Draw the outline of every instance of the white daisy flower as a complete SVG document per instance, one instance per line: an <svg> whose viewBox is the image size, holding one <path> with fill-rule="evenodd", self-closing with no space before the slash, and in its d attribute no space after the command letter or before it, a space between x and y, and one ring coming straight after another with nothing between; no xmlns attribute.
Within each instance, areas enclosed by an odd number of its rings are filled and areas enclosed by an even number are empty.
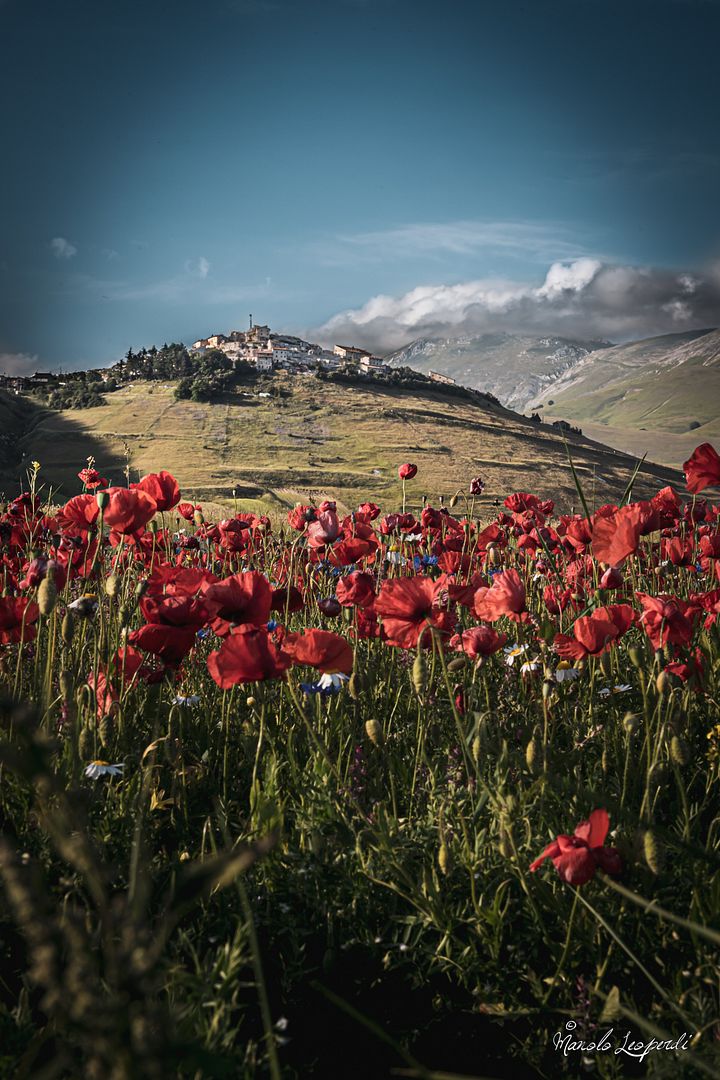
<svg viewBox="0 0 720 1080"><path fill-rule="evenodd" d="M506 666L514 666L515 660L522 656L528 650L528 646L524 644L516 644L518 645L504 647L505 660Z"/></svg>
<svg viewBox="0 0 720 1080"><path fill-rule="evenodd" d="M571 666L565 662L561 662L555 672L554 676L557 683L570 682L580 677L581 673L578 669Z"/></svg>
<svg viewBox="0 0 720 1080"><path fill-rule="evenodd" d="M619 684L612 687L603 687L598 692L600 697L606 698L612 695L626 692L632 689L631 684Z"/></svg>
<svg viewBox="0 0 720 1080"><path fill-rule="evenodd" d="M78 616L85 617L90 617L94 615L97 609L98 605L97 597L93 594L86 594L67 604L67 610Z"/></svg>
<svg viewBox="0 0 720 1080"><path fill-rule="evenodd" d="M102 776L110 775L111 776L121 776L124 768L124 763L111 764L101 760L96 760L89 763L84 771L85 775L92 779L96 779Z"/></svg>
<svg viewBox="0 0 720 1080"><path fill-rule="evenodd" d="M541 666L539 656L529 661L524 662L521 666L521 673L523 675L532 673L538 670Z"/></svg>
<svg viewBox="0 0 720 1080"><path fill-rule="evenodd" d="M318 680L319 689L326 690L331 689L335 691L339 690L344 682L349 681L349 676L341 673L332 673L334 674L323 673Z"/></svg>

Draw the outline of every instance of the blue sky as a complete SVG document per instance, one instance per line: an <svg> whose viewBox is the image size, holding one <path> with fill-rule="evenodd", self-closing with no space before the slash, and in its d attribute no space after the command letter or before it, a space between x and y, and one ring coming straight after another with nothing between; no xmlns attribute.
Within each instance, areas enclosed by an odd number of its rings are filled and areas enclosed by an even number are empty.
<svg viewBox="0 0 720 1080"><path fill-rule="evenodd" d="M0 172L0 351L7 367L79 367L110 362L129 348L244 326L249 313L272 326L330 337L349 334L382 350L431 329L553 328L622 337L720 321L720 79L716 55L720 5L713 0L276 0L0 0L3 168ZM558 262L568 269L559 291L548 286L548 270Z"/></svg>

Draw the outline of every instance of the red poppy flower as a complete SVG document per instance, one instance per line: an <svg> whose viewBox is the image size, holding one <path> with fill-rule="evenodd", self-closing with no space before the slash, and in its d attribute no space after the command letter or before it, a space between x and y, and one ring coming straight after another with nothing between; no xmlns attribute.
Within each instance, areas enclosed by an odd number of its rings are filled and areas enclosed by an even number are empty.
<svg viewBox="0 0 720 1080"><path fill-rule="evenodd" d="M596 809L590 815L589 819L580 823L572 836L559 835L530 866L530 871L535 872L546 858L551 859L560 877L569 884L581 886L593 878L598 867L608 873L615 875L621 872L622 864L619 852L613 847L603 847L609 826L609 815L605 809Z"/></svg>
<svg viewBox="0 0 720 1080"><path fill-rule="evenodd" d="M440 607L442 586L426 577L417 577L384 581L380 593L374 604L374 610L382 619L388 642L392 645L408 649L416 646L421 633L426 626L431 626L446 634L450 632L454 624L454 614ZM430 645L430 635L426 634L423 640L424 645Z"/></svg>
<svg viewBox="0 0 720 1080"><path fill-rule="evenodd" d="M266 630L246 625L239 628L225 639L220 649L212 652L208 658L207 665L212 678L221 689L228 689L235 685L281 677L291 665L292 657L274 642Z"/></svg>
<svg viewBox="0 0 720 1080"><path fill-rule="evenodd" d="M314 507L309 505L299 504L294 507L287 515L288 522L293 529L300 532L304 531L307 525L316 519L317 512Z"/></svg>
<svg viewBox="0 0 720 1080"><path fill-rule="evenodd" d="M480 587L475 594L475 612L478 618L491 622L495 621L504 615L517 622L527 621L525 587L517 571L513 569L498 573L494 576L491 588Z"/></svg>
<svg viewBox="0 0 720 1080"><path fill-rule="evenodd" d="M637 594L643 608L640 620L655 650L669 643L683 646L689 644L693 635L695 622L699 613L699 607L691 601L685 601L669 595L650 596L646 594Z"/></svg>
<svg viewBox="0 0 720 1080"><path fill-rule="evenodd" d="M210 616L210 612L204 598L196 596L192 597L177 595L158 596L154 594L147 594L141 600L140 607L146 622L154 624L191 628L196 631L201 628Z"/></svg>
<svg viewBox="0 0 720 1080"><path fill-rule="evenodd" d="M271 611L285 612L290 613L301 611L305 606L305 601L302 592L295 586L290 584L286 586L273 589L271 599Z"/></svg>
<svg viewBox="0 0 720 1080"><path fill-rule="evenodd" d="M89 490L94 490L100 487L106 487L108 483L107 479L102 476L95 468L85 468L77 474L79 479L82 481L84 486Z"/></svg>
<svg viewBox="0 0 720 1080"><path fill-rule="evenodd" d="M136 484L131 485L132 489L144 491L156 502L158 512L170 510L179 503L181 496L180 488L175 478L168 472L164 470L158 473L152 473L145 476Z"/></svg>
<svg viewBox="0 0 720 1080"><path fill-rule="evenodd" d="M6 644L32 641L36 635L34 624L39 616L39 609L37 604L31 601L26 597L1 597L0 602L0 644Z"/></svg>
<svg viewBox="0 0 720 1080"><path fill-rule="evenodd" d="M337 514L335 510L326 510L317 514L316 519L309 524L307 530L308 542L313 548L321 547L327 544L332 544L339 536L341 528Z"/></svg>
<svg viewBox="0 0 720 1080"><path fill-rule="evenodd" d="M491 626L482 625L467 629L460 635L455 635L450 641L450 647L466 655L472 659L489 656L499 651L505 644L507 640L507 635L503 633L498 634Z"/></svg>
<svg viewBox="0 0 720 1080"><path fill-rule="evenodd" d="M685 473L688 492L696 494L708 487L720 484L720 456L710 443L704 443L697 447L689 459L682 465Z"/></svg>
<svg viewBox="0 0 720 1080"><path fill-rule="evenodd" d="M89 494L83 494L72 498L61 508L57 515L58 523L63 529L74 528L87 532L97 520L99 513L99 507L95 495Z"/></svg>
<svg viewBox="0 0 720 1080"><path fill-rule="evenodd" d="M114 532L124 535L134 534L143 530L148 521L154 516L157 506L155 499L142 489L128 489L120 487L113 487L108 489L109 501L104 511L104 521Z"/></svg>
<svg viewBox="0 0 720 1080"><path fill-rule="evenodd" d="M629 504L608 515L601 513L595 514L593 518L592 545L592 553L597 561L615 566L637 550L644 523L645 515L643 508L640 504Z"/></svg>
<svg viewBox="0 0 720 1080"><path fill-rule="evenodd" d="M283 649L291 655L296 665L308 665L328 674L342 673L348 675L352 671L354 658L352 649L347 641L338 634L314 628L305 631L301 634L287 634L283 642Z"/></svg>
<svg viewBox="0 0 720 1080"><path fill-rule="evenodd" d="M567 659L580 659L590 655L599 655L604 652L632 626L634 619L634 611L630 605L622 604L599 608L590 615L577 619L573 627L574 639L562 634L555 635L554 646L560 656Z"/></svg>
<svg viewBox="0 0 720 1080"><path fill-rule="evenodd" d="M370 502L364 502L358 506L357 513L364 521L369 522L377 519L380 513L380 508L377 504Z"/></svg>
<svg viewBox="0 0 720 1080"><path fill-rule="evenodd" d="M166 624L152 624L148 623L128 635L129 642L143 651L157 656L170 666L174 667L178 666L191 650L195 642L196 630L194 626L177 626Z"/></svg>
<svg viewBox="0 0 720 1080"><path fill-rule="evenodd" d="M189 502L180 502L177 508L178 514L186 520L190 522L194 520L194 515L197 510L201 510L201 506L197 505L197 506Z"/></svg>
<svg viewBox="0 0 720 1080"><path fill-rule="evenodd" d="M266 624L270 616L273 590L264 575L256 571L239 572L210 586L205 591L205 598L209 608L215 611L215 618L211 625L216 634L223 635L229 633L232 627L241 624L248 624L259 626Z"/></svg>
<svg viewBox="0 0 720 1080"><path fill-rule="evenodd" d="M400 466L398 470L399 479L405 480L414 478L417 473L418 469L417 465L410 463L405 463Z"/></svg>
<svg viewBox="0 0 720 1080"><path fill-rule="evenodd" d="M336 594L338 602L344 607L364 607L372 604L375 598L374 580L370 574L359 571L347 575L338 579L336 586Z"/></svg>

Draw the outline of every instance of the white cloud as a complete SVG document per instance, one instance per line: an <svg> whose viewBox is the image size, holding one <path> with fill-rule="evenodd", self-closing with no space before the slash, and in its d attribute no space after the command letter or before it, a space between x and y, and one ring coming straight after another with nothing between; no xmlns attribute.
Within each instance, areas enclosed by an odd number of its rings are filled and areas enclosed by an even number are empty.
<svg viewBox="0 0 720 1080"><path fill-rule="evenodd" d="M596 259L584 258L551 264L541 284L484 279L452 285L422 285L398 297L378 294L360 307L337 314L315 332L321 341L348 341L380 351L389 351L420 337L437 337L504 330L626 340L675 330L716 326L720 323L720 271L716 266L705 273L680 274L659 268L605 264Z"/></svg>
<svg viewBox="0 0 720 1080"><path fill-rule="evenodd" d="M0 373L15 376L31 374L37 370L38 362L38 356L25 353L14 353L4 352L0 354Z"/></svg>
<svg viewBox="0 0 720 1080"><path fill-rule="evenodd" d="M57 236L51 240L51 247L56 258L63 260L70 260L77 254L78 250L77 246L64 237Z"/></svg>
<svg viewBox="0 0 720 1080"><path fill-rule="evenodd" d="M185 272L197 278L206 279L210 271L211 265L208 259L201 255L198 259L187 259L184 265Z"/></svg>
<svg viewBox="0 0 720 1080"><path fill-rule="evenodd" d="M312 254L328 265L344 265L365 262L386 262L391 259L426 258L463 255L492 254L544 262L560 259L572 259L582 254L582 244L559 222L500 221L459 220L442 223L413 223L391 228L352 234L341 234L313 245Z"/></svg>

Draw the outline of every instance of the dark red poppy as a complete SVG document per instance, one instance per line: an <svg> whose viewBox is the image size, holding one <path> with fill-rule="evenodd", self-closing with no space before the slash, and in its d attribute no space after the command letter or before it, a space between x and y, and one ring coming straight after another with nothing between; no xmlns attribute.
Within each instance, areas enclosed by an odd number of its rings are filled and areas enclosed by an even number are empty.
<svg viewBox="0 0 720 1080"><path fill-rule="evenodd" d="M145 476L136 484L131 485L132 489L146 492L155 502L159 512L171 510L179 503L181 496L180 489L176 479L168 472L164 470L158 473L152 473Z"/></svg>
<svg viewBox="0 0 720 1080"><path fill-rule="evenodd" d="M204 592L205 598L209 608L215 612L214 620L211 625L215 633L222 635L229 633L232 627L242 624L262 626L269 620L272 601L272 589L265 576L255 570L235 574L207 587Z"/></svg>
<svg viewBox="0 0 720 1080"><path fill-rule="evenodd" d="M115 532L126 536L142 531L147 523L155 514L157 507L155 500L143 489L128 489L121 487L113 487L108 489L109 502L104 511L104 522Z"/></svg>
<svg viewBox="0 0 720 1080"><path fill-rule="evenodd" d="M374 604L374 611L382 617L384 629L389 643L402 648L415 648L421 633L427 626L434 627L442 633L447 634L453 629L454 615L440 606L442 587L427 577L416 577L383 581L380 593ZM430 634L425 634L423 644L429 646L431 642Z"/></svg>
<svg viewBox="0 0 720 1080"><path fill-rule="evenodd" d="M414 478L417 473L418 469L417 465L410 463L405 463L400 466L398 470L399 479L406 480Z"/></svg>
<svg viewBox="0 0 720 1080"><path fill-rule="evenodd" d="M507 635L503 633L498 634L491 626L481 625L464 630L462 634L455 635L450 641L450 647L474 660L480 657L486 657L499 651L507 641Z"/></svg>
<svg viewBox="0 0 720 1080"><path fill-rule="evenodd" d="M343 673L348 675L352 671L354 658L353 650L347 641L339 635L328 631L312 628L300 634L287 634L283 641L283 649L292 656L294 664L311 666L327 674Z"/></svg>
<svg viewBox="0 0 720 1080"><path fill-rule="evenodd" d="M374 583L373 577L368 573L357 571L338 579L336 586L336 594L338 602L344 607L364 607L372 604L375 598Z"/></svg>
<svg viewBox="0 0 720 1080"><path fill-rule="evenodd" d="M720 456L710 443L704 443L697 447L691 456L682 466L685 473L688 492L696 494L711 486L720 484Z"/></svg>
<svg viewBox="0 0 720 1080"><path fill-rule="evenodd" d="M35 623L39 616L39 609L37 604L31 601L26 597L0 597L0 644L6 644L32 641L36 635Z"/></svg>
<svg viewBox="0 0 720 1080"><path fill-rule="evenodd" d="M271 599L271 611L277 611L283 613L291 613L301 611L305 606L305 601L302 592L295 586L291 584L286 586L273 589Z"/></svg>
<svg viewBox="0 0 720 1080"><path fill-rule="evenodd" d="M299 504L294 507L287 515L288 522L293 529L300 532L304 531L308 524L316 519L317 512L314 506Z"/></svg>
<svg viewBox="0 0 720 1080"><path fill-rule="evenodd" d="M108 483L107 479L101 476L97 469L93 468L84 468L77 474L86 489L93 491L100 487L106 487Z"/></svg>
<svg viewBox="0 0 720 1080"><path fill-rule="evenodd" d="M569 884L579 886L585 884L593 878L598 868L612 875L620 874L622 867L622 861L616 848L603 846L609 827L609 815L605 809L596 809L590 815L589 819L580 823L572 836L562 834L546 847L542 854L530 864L530 871L535 872L547 857L551 859L560 877Z"/></svg>
<svg viewBox="0 0 720 1080"><path fill-rule="evenodd" d="M170 666L174 667L178 666L191 650L195 642L196 634L195 627L177 626L166 624L153 624L149 623L128 634L128 641L141 650L157 656Z"/></svg>
<svg viewBox="0 0 720 1080"><path fill-rule="evenodd" d="M273 641L266 629L243 625L225 639L220 649L212 652L207 661L208 670L216 684L223 689L228 689L235 685L278 678L291 666L292 660L289 654Z"/></svg>

